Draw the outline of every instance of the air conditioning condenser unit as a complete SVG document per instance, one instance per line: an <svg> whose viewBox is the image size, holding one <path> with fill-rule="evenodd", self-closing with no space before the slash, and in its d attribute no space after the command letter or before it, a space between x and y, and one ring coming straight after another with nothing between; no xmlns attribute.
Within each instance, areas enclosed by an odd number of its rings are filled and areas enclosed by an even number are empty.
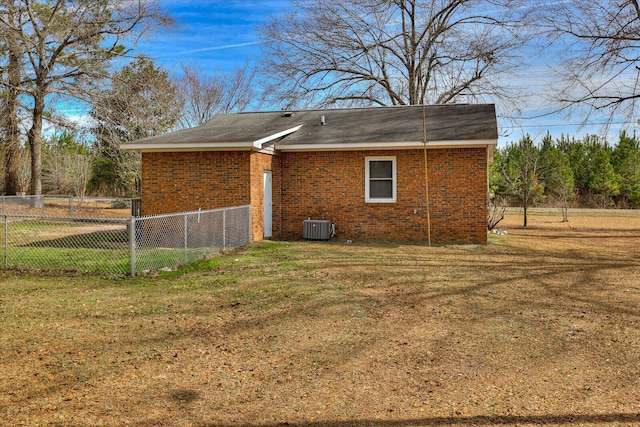
<svg viewBox="0 0 640 427"><path fill-rule="evenodd" d="M331 223L327 220L303 220L303 238L309 240L330 240L330 235Z"/></svg>

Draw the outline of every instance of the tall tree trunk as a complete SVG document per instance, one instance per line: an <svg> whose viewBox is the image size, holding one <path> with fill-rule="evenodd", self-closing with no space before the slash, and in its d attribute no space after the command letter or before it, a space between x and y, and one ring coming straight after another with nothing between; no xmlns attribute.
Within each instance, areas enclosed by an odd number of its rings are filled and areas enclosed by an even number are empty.
<svg viewBox="0 0 640 427"><path fill-rule="evenodd" d="M8 195L16 195L19 190L19 177L20 169L19 146L19 135L17 111L18 111L18 102L20 79L20 71L19 56L16 50L15 44L9 37L8 42L8 60L6 68L8 79L8 88L4 111L3 111L5 130L5 145L4 149L5 161L5 187L4 192Z"/></svg>
<svg viewBox="0 0 640 427"><path fill-rule="evenodd" d="M31 158L31 172L30 195L42 195L42 159L41 155L42 145L42 136L43 120L45 104L45 93L41 91L37 91L34 95L34 105L32 113L33 124L28 133L28 140L30 148Z"/></svg>

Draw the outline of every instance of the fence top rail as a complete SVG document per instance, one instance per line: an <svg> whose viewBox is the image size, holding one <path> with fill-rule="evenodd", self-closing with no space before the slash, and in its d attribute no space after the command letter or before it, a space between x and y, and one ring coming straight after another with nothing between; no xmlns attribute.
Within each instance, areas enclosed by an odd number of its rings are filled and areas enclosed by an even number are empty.
<svg viewBox="0 0 640 427"><path fill-rule="evenodd" d="M156 215L150 215L146 216L136 217L136 219L156 219L176 217L180 217L188 215L193 215L213 213L227 211L250 208L250 205L243 205L239 206L229 207L206 210L189 211L177 213L162 214Z"/></svg>
<svg viewBox="0 0 640 427"><path fill-rule="evenodd" d="M40 219L63 220L68 220L76 222L123 222L121 223L127 222L131 219L127 218L109 217L89 217L67 216L54 216L46 215L26 214L0 213L0 217L13 218L21 218Z"/></svg>
<svg viewBox="0 0 640 427"><path fill-rule="evenodd" d="M91 197L87 196L81 197L82 196L64 195L2 195L1 197L4 199L22 199L20 200L29 199L65 199L63 200L73 199L89 201L122 201L139 200L139 198L131 197Z"/></svg>

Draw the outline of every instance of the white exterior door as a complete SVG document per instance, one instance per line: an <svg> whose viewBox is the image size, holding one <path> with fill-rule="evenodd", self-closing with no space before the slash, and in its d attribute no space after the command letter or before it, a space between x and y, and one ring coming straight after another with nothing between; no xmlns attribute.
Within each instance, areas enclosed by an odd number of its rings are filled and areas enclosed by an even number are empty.
<svg viewBox="0 0 640 427"><path fill-rule="evenodd" d="M264 171L264 238L272 237L272 171Z"/></svg>

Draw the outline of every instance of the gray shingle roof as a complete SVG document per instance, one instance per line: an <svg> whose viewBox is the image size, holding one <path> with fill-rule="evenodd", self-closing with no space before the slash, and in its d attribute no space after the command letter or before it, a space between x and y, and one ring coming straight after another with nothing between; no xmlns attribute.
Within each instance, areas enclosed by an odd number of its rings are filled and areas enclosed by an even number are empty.
<svg viewBox="0 0 640 427"><path fill-rule="evenodd" d="M179 148L180 144L218 143L230 146L254 142L281 133L285 133L301 125L299 129L277 139L277 147L283 149L291 145L312 147L317 144L384 143L397 143L423 141L423 110L421 106L399 106L366 108L242 113L234 114L220 114L198 127L147 138L122 145L126 149L142 149L146 146L167 144ZM484 141L498 140L495 106L491 104L448 104L425 106L428 141ZM322 117L325 124L321 125Z"/></svg>

